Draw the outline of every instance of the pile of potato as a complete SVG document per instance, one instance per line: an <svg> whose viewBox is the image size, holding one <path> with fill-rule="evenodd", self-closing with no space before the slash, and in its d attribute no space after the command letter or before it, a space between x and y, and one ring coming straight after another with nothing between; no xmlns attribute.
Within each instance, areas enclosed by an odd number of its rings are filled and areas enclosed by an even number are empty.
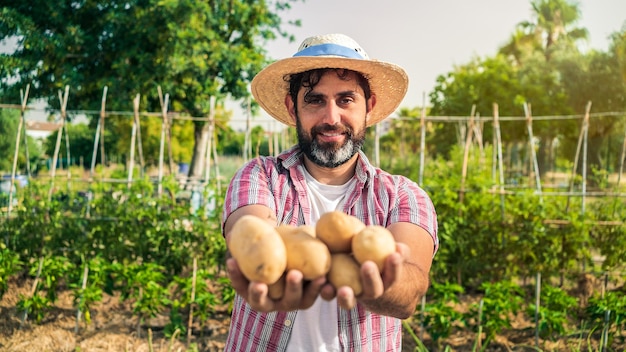
<svg viewBox="0 0 626 352"><path fill-rule="evenodd" d="M279 299L284 291L284 280L286 272L293 269L301 271L305 280L310 280L326 275L330 283L336 288L343 286L351 287L357 297L362 291L360 276L360 264L368 260L375 262L382 273L385 258L395 251L396 245L392 234L384 227L375 225L367 226L357 218L339 211L322 214L315 227L304 225L299 226L285 225L274 227L264 220L252 215L242 216L234 225L229 238L228 245L229 251L237 261L242 272L249 280L262 282L268 284L270 298Z"/></svg>

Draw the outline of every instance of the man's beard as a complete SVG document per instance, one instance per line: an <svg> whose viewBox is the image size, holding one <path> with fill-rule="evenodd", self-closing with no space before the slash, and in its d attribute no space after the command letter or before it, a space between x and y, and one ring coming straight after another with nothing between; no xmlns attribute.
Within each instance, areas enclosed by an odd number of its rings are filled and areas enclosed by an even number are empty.
<svg viewBox="0 0 626 352"><path fill-rule="evenodd" d="M349 160L362 148L365 138L365 129L364 125L359 133L355 134L353 129L344 125L336 125L332 126L328 124L313 127L309 134L302 127L299 119L296 119L297 129L298 143L301 150L307 158L317 165L328 168L335 168L345 163ZM320 143L316 138L317 135L325 132L334 132L343 133L345 137L345 141L340 145L337 143Z"/></svg>

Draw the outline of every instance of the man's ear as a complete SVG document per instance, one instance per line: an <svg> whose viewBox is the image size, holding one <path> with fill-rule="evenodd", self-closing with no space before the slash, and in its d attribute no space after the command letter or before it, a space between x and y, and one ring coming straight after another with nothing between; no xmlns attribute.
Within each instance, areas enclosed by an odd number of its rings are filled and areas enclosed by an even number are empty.
<svg viewBox="0 0 626 352"><path fill-rule="evenodd" d="M377 95L372 94L368 100L367 103L367 115L368 119L371 112L375 106L377 101L376 96Z"/></svg>
<svg viewBox="0 0 626 352"><path fill-rule="evenodd" d="M290 94L286 94L285 99L285 105L289 114L291 118L295 123L296 120L296 106L292 99Z"/></svg>

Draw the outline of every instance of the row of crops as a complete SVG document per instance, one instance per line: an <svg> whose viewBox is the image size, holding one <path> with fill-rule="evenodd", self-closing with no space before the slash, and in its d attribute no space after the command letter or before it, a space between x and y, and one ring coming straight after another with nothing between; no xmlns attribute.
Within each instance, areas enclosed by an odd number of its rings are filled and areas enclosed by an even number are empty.
<svg viewBox="0 0 626 352"><path fill-rule="evenodd" d="M494 341L495 336L513 328L512 318L521 314L526 317L540 341L565 339L599 348L625 345L626 297L623 287L626 252L626 208L622 197L599 197L586 201L580 197L548 196L521 189L496 192L488 171L483 175L477 165L461 194L455 163L432 161L426 171L429 179L422 185L431 195L438 212L441 247L435 258L432 271L433 286L423 305L405 325L418 342L427 336L431 344L428 349L445 348L447 338L459 331L476 332L476 348L484 348ZM205 207L178 196L184 192L174 178L165 178L161 194L151 179L134 180L130 186L125 183L66 183L57 179L53 192L46 180L31 180L28 186L17 189L18 205L0 221L0 294L4 294L12 281L29 282L29 292L21 295L16 310L24 324L36 324L43 321L56 302L61 291L70 291L74 300L78 330L90 323L91 310L107 295L117 295L132 307L139 335L143 324L160 314L170 317L163 333L185 339L190 333L191 321L200 326L218 310L228 309L234 294L223 271L226 248L220 230L222 190L210 183L199 194ZM574 283L583 273L603 280L594 289L581 296ZM408 161L396 172L410 175L417 168ZM480 297L468 307L460 307L459 300L470 295Z"/></svg>

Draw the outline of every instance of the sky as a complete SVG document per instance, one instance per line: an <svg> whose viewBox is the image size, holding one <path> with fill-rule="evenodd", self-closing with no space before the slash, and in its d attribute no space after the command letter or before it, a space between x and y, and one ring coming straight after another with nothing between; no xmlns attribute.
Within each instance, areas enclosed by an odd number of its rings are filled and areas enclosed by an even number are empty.
<svg viewBox="0 0 626 352"><path fill-rule="evenodd" d="M422 106L423 96L434 88L437 76L451 72L455 65L467 64L474 57L482 58L495 55L499 47L507 42L519 22L533 20L530 0L309 0L292 4L292 8L283 15L284 20L301 19L301 27L285 26L286 31L295 35L296 41L292 43L282 39L267 45L268 55L275 59L293 55L302 41L307 37L320 34L343 33L355 39L372 58L394 63L403 67L409 76L409 89L401 107L411 107ZM578 0L581 18L576 26L588 28L589 40L584 49L608 50L609 35L620 30L626 23L626 0Z"/></svg>
<svg viewBox="0 0 626 352"><path fill-rule="evenodd" d="M302 40L312 35L335 33L344 33L359 42L371 58L392 62L403 67L409 76L409 88L406 96L400 106L411 108L422 106L423 96L433 90L437 76L451 72L456 65L466 64L474 57L482 58L495 55L499 47L505 44L520 22L533 20L530 0L308 0L292 3L292 8L281 15L285 21L301 19L301 27L285 25L284 29L295 36L295 42L280 39L269 43L266 47L271 58L276 59L292 56ZM604 51L608 49L608 37L626 25L626 0L578 0L581 18L577 26L586 28L589 32L589 40L584 49L596 49ZM233 121L242 118L243 112L238 109L236 103L226 105L234 111ZM268 117L263 112L260 120Z"/></svg>

